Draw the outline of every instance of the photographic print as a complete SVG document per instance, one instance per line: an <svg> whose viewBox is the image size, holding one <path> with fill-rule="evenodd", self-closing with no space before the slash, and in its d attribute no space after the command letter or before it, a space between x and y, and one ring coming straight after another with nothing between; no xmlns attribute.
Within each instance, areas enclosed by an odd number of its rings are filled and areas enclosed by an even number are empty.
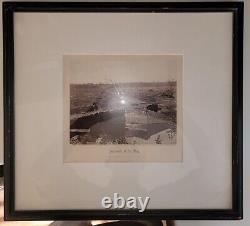
<svg viewBox="0 0 250 226"><path fill-rule="evenodd" d="M102 84L87 83L89 84L70 84L70 144L74 145L81 144L176 144L176 81L160 82L119 83L111 82L107 83Z"/></svg>
<svg viewBox="0 0 250 226"><path fill-rule="evenodd" d="M157 150L172 150L172 155L176 155L180 156L181 149L181 120L182 122L181 98L182 56L178 55L65 55L64 59L65 105L65 121L67 125L65 131L65 140L69 156L71 150L95 152L106 150L109 156L108 159L113 155L121 161L123 157L127 161L135 155L137 160L144 155L150 148L152 152L156 150L154 154L157 157ZM85 161L91 153L84 153L88 155L84 157Z"/></svg>

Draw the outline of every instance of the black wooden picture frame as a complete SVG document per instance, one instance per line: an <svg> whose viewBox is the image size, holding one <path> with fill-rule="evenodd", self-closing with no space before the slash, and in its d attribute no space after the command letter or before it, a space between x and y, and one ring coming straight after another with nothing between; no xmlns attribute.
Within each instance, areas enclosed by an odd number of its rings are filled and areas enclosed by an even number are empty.
<svg viewBox="0 0 250 226"><path fill-rule="evenodd" d="M244 7L243 2L175 2L133 2L124 2L120 3L108 2L8 2L3 2L3 19L4 81L4 175L5 191L4 204L5 220L76 220L99 219L117 219L121 220L130 219L149 219L198 220L231 220L242 219L243 215L243 147L243 69L243 11ZM141 214L137 211L123 210L124 211L112 210L40 210L19 211L15 210L15 118L14 81L15 77L14 58L14 13L17 12L96 12L117 12L121 13L126 12L134 12L138 13L145 12L162 12L166 13L177 12L197 12L201 13L214 12L233 12L233 57L232 61L233 73L233 78L232 117L232 193L233 209L177 209L147 210Z"/></svg>

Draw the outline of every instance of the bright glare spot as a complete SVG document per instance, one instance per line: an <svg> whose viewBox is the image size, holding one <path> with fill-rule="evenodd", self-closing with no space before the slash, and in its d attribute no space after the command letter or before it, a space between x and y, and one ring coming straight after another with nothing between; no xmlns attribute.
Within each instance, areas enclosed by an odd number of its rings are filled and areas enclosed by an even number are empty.
<svg viewBox="0 0 250 226"><path fill-rule="evenodd" d="M120 102L121 104L125 104L126 103L125 100L122 99Z"/></svg>

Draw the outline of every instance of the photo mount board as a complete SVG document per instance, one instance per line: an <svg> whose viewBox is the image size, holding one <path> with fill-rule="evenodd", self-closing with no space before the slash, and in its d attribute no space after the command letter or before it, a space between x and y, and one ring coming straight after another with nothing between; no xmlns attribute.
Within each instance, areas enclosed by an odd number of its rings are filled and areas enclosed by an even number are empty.
<svg viewBox="0 0 250 226"><path fill-rule="evenodd" d="M215 219L241 219L243 206L242 197L242 150L243 146L242 139L243 132L242 127L243 121L243 97L242 93L243 73L243 2L225 2L177 3L173 2L169 3L96 3L38 2L38 3L29 2L3 2L4 61L4 167L5 189L5 220L73 220L96 219L174 219L178 220L193 219ZM218 13L225 12L232 13L233 17L232 67L232 162L231 170L232 180L232 208L227 209L215 208L204 209L196 208L160 209L148 209L142 213L132 210L72 209L42 209L16 210L16 176L15 167L17 162L15 150L15 130L15 104L14 95L15 91L14 80L16 71L14 61L15 58L14 45L15 38L14 33L14 13L32 13L115 13L181 13ZM25 175L28 177L39 177L39 175Z"/></svg>

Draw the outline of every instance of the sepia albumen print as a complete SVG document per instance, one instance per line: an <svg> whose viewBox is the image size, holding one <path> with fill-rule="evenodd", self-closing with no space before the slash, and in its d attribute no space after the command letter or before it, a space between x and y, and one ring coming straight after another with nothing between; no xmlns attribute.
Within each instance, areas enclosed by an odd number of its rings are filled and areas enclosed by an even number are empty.
<svg viewBox="0 0 250 226"><path fill-rule="evenodd" d="M83 162L94 161L100 162L113 161L137 162L182 161L182 110L181 105L182 99L181 95L182 81L183 60L181 55L65 55L63 60L64 78L64 136L65 140L64 149L64 162Z"/></svg>

